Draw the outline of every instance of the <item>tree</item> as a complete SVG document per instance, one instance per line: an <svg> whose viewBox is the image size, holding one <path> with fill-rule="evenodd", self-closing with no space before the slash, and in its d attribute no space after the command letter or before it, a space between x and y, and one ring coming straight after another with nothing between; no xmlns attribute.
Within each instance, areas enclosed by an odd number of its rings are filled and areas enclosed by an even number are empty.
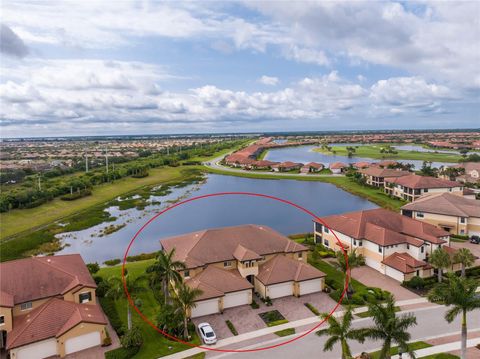
<svg viewBox="0 0 480 359"><path fill-rule="evenodd" d="M98 263L96 262L94 263L88 263L86 266L90 273L93 274L97 273L100 269L100 267Z"/></svg>
<svg viewBox="0 0 480 359"><path fill-rule="evenodd" d="M141 331L140 330L137 326L134 326L134 327L130 329L123 335L121 339L121 343L123 347L129 349L127 348L139 347L143 344L143 340Z"/></svg>
<svg viewBox="0 0 480 359"><path fill-rule="evenodd" d="M437 270L438 281L439 283L443 280L442 279L443 270L447 268L451 265L451 260L449 254L441 247L440 247L433 251L431 256L430 257L429 261Z"/></svg>
<svg viewBox="0 0 480 359"><path fill-rule="evenodd" d="M124 296L126 296L125 289L126 286L128 292L133 301L135 293L141 292L146 290L141 282L147 278L144 276L140 276L132 280L126 274L125 279L125 287L121 278L117 277L111 277L107 280L109 288L106 292L105 296L114 300L115 301ZM132 329L131 309L129 303L127 303L127 325L128 331Z"/></svg>
<svg viewBox="0 0 480 359"><path fill-rule="evenodd" d="M342 318L337 318L332 315L330 317L328 313L322 313L321 317L324 319L327 318L328 328L323 329L316 332L317 336L329 336L328 340L325 342L323 350L326 351L331 351L335 344L339 342L342 350L342 359L350 359L352 356L348 341L349 340L355 340L364 343L364 337L362 336L363 330L361 329L352 329L351 327L353 316L350 306Z"/></svg>
<svg viewBox="0 0 480 359"><path fill-rule="evenodd" d="M158 255L154 264L148 267L146 271L151 274L152 283L162 283L163 292L164 296L165 304L167 304L170 297L169 294L169 289L170 283L182 283L182 277L178 271L186 268L184 263L180 261L174 259L175 255L175 249L172 249L170 252L160 251Z"/></svg>
<svg viewBox="0 0 480 359"><path fill-rule="evenodd" d="M350 269L350 275L352 275L353 269L365 265L365 259L363 255L357 254L356 247L355 249L346 254L346 257L342 250L336 252L336 256L337 262L334 263L335 267L341 271L345 274L345 280L346 278L346 274L348 269ZM350 279L348 286L348 292L353 294L353 287ZM348 264L346 263L348 259Z"/></svg>
<svg viewBox="0 0 480 359"><path fill-rule="evenodd" d="M432 163L428 161L423 161L422 167L421 168L419 174L423 176L435 176L436 172L436 171L431 165Z"/></svg>
<svg viewBox="0 0 480 359"><path fill-rule="evenodd" d="M445 317L446 321L450 323L460 314L462 314L461 331L461 358L466 359L467 323L467 313L480 308L480 298L475 294L479 284L478 280L456 276L456 275L452 273L448 275L447 282L438 284L428 293L428 299L433 302L442 303L451 308L446 312Z"/></svg>
<svg viewBox="0 0 480 359"><path fill-rule="evenodd" d="M379 356L381 358L391 359L391 351L392 343L396 343L398 347L409 354L411 358L415 358L415 354L408 346L408 341L410 340L411 336L407 329L417 324L416 317L411 313L405 314L398 316L395 311L395 301L393 296L389 295L385 303L372 303L368 304L368 309L374 323L374 326L363 329L362 335L366 338L370 338L374 340L381 340L383 343Z"/></svg>
<svg viewBox="0 0 480 359"><path fill-rule="evenodd" d="M191 310L196 307L195 300L203 293L200 289L194 288L189 287L183 283L179 283L177 286L176 295L174 299L174 302L177 307L177 311L181 312L183 316L183 326L184 331L183 335L185 340L189 340L188 327L188 315Z"/></svg>
<svg viewBox="0 0 480 359"><path fill-rule="evenodd" d="M456 263L461 263L462 266L461 271L461 276L464 277L466 276L465 269L473 265L476 259L475 255L467 248L459 248L454 255L453 260Z"/></svg>

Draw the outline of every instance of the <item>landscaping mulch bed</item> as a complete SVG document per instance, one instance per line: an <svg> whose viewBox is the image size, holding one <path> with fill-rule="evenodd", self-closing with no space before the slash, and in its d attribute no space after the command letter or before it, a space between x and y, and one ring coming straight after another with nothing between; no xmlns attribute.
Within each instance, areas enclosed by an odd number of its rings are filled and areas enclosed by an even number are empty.
<svg viewBox="0 0 480 359"><path fill-rule="evenodd" d="M260 313L258 314L265 323L266 324L268 325L274 322L281 321L285 320L285 317L277 310L273 310L271 311Z"/></svg>

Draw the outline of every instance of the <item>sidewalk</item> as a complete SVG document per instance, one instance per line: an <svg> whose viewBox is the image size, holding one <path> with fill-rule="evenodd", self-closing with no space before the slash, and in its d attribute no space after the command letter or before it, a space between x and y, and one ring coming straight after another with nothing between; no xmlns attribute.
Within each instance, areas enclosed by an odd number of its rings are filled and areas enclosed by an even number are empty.
<svg viewBox="0 0 480 359"><path fill-rule="evenodd" d="M272 327L268 327L258 330L234 336L218 341L217 344L209 347L214 349L219 348L268 335L281 330L289 328L294 328L303 327L309 325L319 324L319 318L313 315L312 317L290 322L280 325ZM162 359L180 359L200 353L205 350L197 347L180 352L167 356L162 357ZM428 303L427 298L417 298L413 299L407 300L397 302L397 306L409 306L419 304ZM369 308L365 307L360 307L353 310L353 313L365 312ZM345 311L336 311L333 315L336 317L342 316ZM362 320L361 318L356 320Z"/></svg>
<svg viewBox="0 0 480 359"><path fill-rule="evenodd" d="M416 358L421 358L427 356L435 354L446 353L457 350L461 349L461 341L452 342L440 345L422 349L415 351ZM480 338L475 338L467 340L467 348L473 347L480 343ZM401 359L409 359L411 358L408 354L404 354ZM392 356L392 359L400 359L399 355L394 355L396 356Z"/></svg>

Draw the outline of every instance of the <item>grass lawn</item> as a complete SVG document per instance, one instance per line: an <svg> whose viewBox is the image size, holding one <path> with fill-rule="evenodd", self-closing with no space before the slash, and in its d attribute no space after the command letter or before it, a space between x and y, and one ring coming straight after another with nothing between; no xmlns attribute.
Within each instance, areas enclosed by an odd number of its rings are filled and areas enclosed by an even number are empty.
<svg viewBox="0 0 480 359"><path fill-rule="evenodd" d="M396 211L399 211L401 207L407 203L407 202L394 198L388 196L380 189L364 186L355 182L348 177L340 176L335 176L311 177L293 174L280 176L270 173L260 174L247 171L228 171L204 167L204 171L211 173L248 178L261 179L286 180L315 181L333 184L334 185L346 191L364 198L382 207Z"/></svg>
<svg viewBox="0 0 480 359"><path fill-rule="evenodd" d="M378 144L370 145L358 146L354 155L356 157L365 157L375 159L389 159L412 160L439 162L457 162L462 158L461 155L456 154L414 151L408 150L396 150L397 154L387 153L380 153L380 149L386 145ZM347 157L348 153L346 146L336 146L331 149L336 151L335 155L343 155ZM332 154L334 153L321 148L317 148L313 151L328 154Z"/></svg>
<svg viewBox="0 0 480 359"><path fill-rule="evenodd" d="M427 348L432 346L432 345L422 341L416 341L418 342L413 342L408 344L409 349L413 350L417 350ZM379 355L381 351L375 351L377 352L370 353L372 359L381 359ZM398 353L398 347L392 347L390 351L391 356L392 355L397 355Z"/></svg>
<svg viewBox="0 0 480 359"><path fill-rule="evenodd" d="M140 350L135 356L135 358L143 358L147 359L164 356L191 348L191 347L166 338L142 320L132 307L132 317L134 324L138 326L141 330L144 342ZM141 312L154 323L156 323L156 317L160 306L151 291L147 290L146 292L137 294L137 297L142 300ZM151 259L149 260L127 263L127 267L130 278L134 278L144 273L146 269L155 260ZM121 298L114 304L117 310L123 323L126 327L127 321L127 307L128 303L126 298ZM118 266L101 268L95 275L105 278L121 275L121 265ZM200 345L200 340L196 334L192 333L194 338L192 344Z"/></svg>
<svg viewBox="0 0 480 359"><path fill-rule="evenodd" d="M371 315L369 311L364 311L366 312L361 312L353 314L361 318L363 318L370 317ZM394 310L395 312L399 312L400 311L400 307L396 306Z"/></svg>
<svg viewBox="0 0 480 359"><path fill-rule="evenodd" d="M289 336L295 334L295 328L289 328L275 332L273 333L280 337Z"/></svg>
<svg viewBox="0 0 480 359"><path fill-rule="evenodd" d="M435 354L418 358L421 359L459 359L461 358L457 356L452 354L446 353L438 353L440 354Z"/></svg>

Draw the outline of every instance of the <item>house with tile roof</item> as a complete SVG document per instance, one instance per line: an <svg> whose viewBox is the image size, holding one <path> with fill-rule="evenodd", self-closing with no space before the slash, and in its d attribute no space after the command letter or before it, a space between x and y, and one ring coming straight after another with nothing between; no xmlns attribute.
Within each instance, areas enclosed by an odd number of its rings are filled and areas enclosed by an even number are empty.
<svg viewBox="0 0 480 359"><path fill-rule="evenodd" d="M245 225L204 230L164 239L160 241L163 250L169 252L175 248L175 259L184 263L186 268L180 272L187 286L200 289L202 293L196 302L196 306L190 313L191 318L216 313L221 313L225 309L232 307L251 304L253 291L263 297L273 299L288 296L298 296L322 291L324 287L324 273L306 263L308 248L291 240L267 226L249 224Z"/></svg>
<svg viewBox="0 0 480 359"><path fill-rule="evenodd" d="M96 285L80 255L69 255L27 258L0 263L0 330L5 341L4 346L12 359L44 358L54 356L62 357L102 344L107 335L106 330L107 321L100 307L97 303L95 293Z"/></svg>
<svg viewBox="0 0 480 359"><path fill-rule="evenodd" d="M448 192L426 195L421 197L414 202L405 205L400 209L403 215L428 223L432 224L452 234L463 235L480 235L480 201L453 194Z"/></svg>
<svg viewBox="0 0 480 359"><path fill-rule="evenodd" d="M440 247L449 248L450 237L449 233L431 224L425 223L382 208L359 211L325 217L322 218L323 223L319 221L314 221L314 232L316 242L335 250L341 249L338 239L347 251L355 250L364 256L367 265L401 282L411 279L413 276L426 277L433 275L433 270L427 259L434 250Z"/></svg>
<svg viewBox="0 0 480 359"><path fill-rule="evenodd" d="M385 178L395 178L405 176L412 174L410 172L401 170L384 168L376 166L372 166L374 167L369 167L358 171L362 176L365 180L365 183L371 186L383 188L385 182Z"/></svg>
<svg viewBox="0 0 480 359"><path fill-rule="evenodd" d="M411 175L391 178L385 178L384 189L388 195L412 202L416 200L423 195L427 193L435 193L448 192L455 193L459 195L463 195L464 185L458 182L427 176L421 176L414 174L409 174Z"/></svg>

